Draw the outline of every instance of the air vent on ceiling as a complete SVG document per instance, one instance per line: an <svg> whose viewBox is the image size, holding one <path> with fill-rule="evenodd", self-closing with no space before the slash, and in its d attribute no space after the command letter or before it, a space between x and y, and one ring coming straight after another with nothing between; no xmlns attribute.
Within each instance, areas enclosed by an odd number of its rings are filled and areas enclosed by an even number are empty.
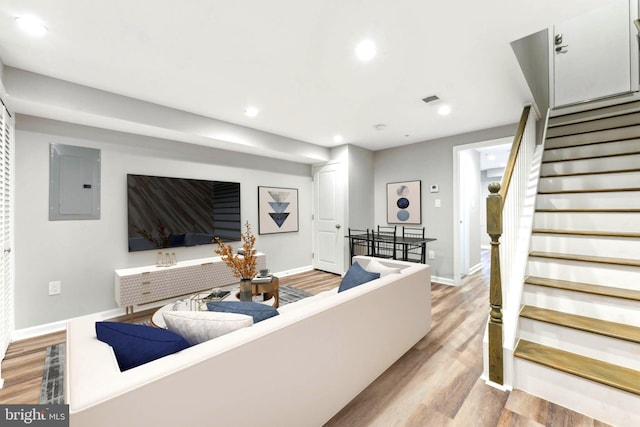
<svg viewBox="0 0 640 427"><path fill-rule="evenodd" d="M436 101L440 99L437 95L430 95L432 96L428 96L422 99L425 103L428 103Z"/></svg>

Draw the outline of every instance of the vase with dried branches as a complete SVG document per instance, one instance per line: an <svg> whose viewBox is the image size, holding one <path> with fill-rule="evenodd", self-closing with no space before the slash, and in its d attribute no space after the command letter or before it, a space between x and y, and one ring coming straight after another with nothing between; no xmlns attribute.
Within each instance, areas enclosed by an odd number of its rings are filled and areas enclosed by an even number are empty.
<svg viewBox="0 0 640 427"><path fill-rule="evenodd" d="M255 237L252 233L250 224L246 221L245 226L247 231L241 234L243 254L235 253L233 247L222 242L220 238L216 236L213 241L218 244L218 248L214 252L222 257L222 259L232 271L235 277L240 278L240 301L251 301L252 297L252 287L251 280L256 274L256 251L254 247L255 241Z"/></svg>

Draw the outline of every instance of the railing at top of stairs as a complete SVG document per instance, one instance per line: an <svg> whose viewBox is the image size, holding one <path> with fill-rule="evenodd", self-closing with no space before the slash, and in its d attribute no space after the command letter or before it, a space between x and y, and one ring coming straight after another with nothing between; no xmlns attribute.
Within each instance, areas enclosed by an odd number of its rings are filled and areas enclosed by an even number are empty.
<svg viewBox="0 0 640 427"><path fill-rule="evenodd" d="M504 385L503 344L503 277L510 277L510 268L513 263L512 259L518 232L519 222L526 192L532 154L536 143L535 138L535 120L531 120L531 106L525 106L519 122L501 184L496 182L489 184L489 195L486 202L487 216L487 232L491 239L490 298L490 310L488 328L488 357L489 381L500 385ZM500 239L503 233L505 237L502 249ZM501 268L501 252L504 262Z"/></svg>

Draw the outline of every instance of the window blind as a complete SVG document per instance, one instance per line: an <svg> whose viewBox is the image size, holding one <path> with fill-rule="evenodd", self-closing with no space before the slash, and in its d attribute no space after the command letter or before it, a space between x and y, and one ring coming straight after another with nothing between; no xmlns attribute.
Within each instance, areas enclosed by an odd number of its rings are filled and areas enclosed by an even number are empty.
<svg viewBox="0 0 640 427"><path fill-rule="evenodd" d="M0 114L0 360L4 358L11 340L11 336L15 327L14 304L14 258L12 250L13 246L13 214L14 142L14 124L13 119L3 102ZM1 371L0 372L0 387L2 386Z"/></svg>

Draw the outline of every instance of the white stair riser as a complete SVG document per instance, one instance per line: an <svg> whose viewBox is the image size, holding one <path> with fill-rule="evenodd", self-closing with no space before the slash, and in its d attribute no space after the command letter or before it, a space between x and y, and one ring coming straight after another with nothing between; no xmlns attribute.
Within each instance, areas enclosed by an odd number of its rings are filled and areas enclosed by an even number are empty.
<svg viewBox="0 0 640 427"><path fill-rule="evenodd" d="M578 158L595 157L640 152L640 139L635 139L631 140L620 141L576 147L570 147L559 149L551 149L546 145L543 157L543 162L555 161Z"/></svg>
<svg viewBox="0 0 640 427"><path fill-rule="evenodd" d="M549 138L558 136L597 131L601 130L633 125L640 123L640 113L636 112L631 114L618 115L613 117L605 118L597 120L582 122L556 127L550 127L547 132L547 137Z"/></svg>
<svg viewBox="0 0 640 427"><path fill-rule="evenodd" d="M559 177L541 178L539 184L539 192L564 191L579 191L590 190L613 189L638 188L640 184L640 172L624 172L620 173L612 173L591 175L569 176Z"/></svg>
<svg viewBox="0 0 640 427"><path fill-rule="evenodd" d="M521 317L519 321L519 338L599 360L636 370L640 370L640 344L587 332L549 323Z"/></svg>
<svg viewBox="0 0 640 427"><path fill-rule="evenodd" d="M560 280L579 282L597 285L617 287L627 289L640 290L640 268L634 267L570 261L555 260L540 258L529 258L527 265L527 275Z"/></svg>
<svg viewBox="0 0 640 427"><path fill-rule="evenodd" d="M636 301L569 291L527 284L522 295L522 304L559 311L566 313L595 318L612 322L627 324L640 327L640 303Z"/></svg>
<svg viewBox="0 0 640 427"><path fill-rule="evenodd" d="M514 362L514 388L521 390L577 412L615 426L640 426L640 396L620 390L537 364L515 357Z"/></svg>
<svg viewBox="0 0 640 427"><path fill-rule="evenodd" d="M561 213L551 212L536 212L534 218L534 228L542 228L558 230L580 230L610 232L640 232L640 213L585 213L565 212Z"/></svg>
<svg viewBox="0 0 640 427"><path fill-rule="evenodd" d="M640 137L640 125L626 127L592 132L591 132L548 139L545 143L545 148L553 148L596 143L604 141L611 141L635 138Z"/></svg>
<svg viewBox="0 0 640 427"><path fill-rule="evenodd" d="M538 234L533 234L531 240L531 250L535 251L594 256L607 257L636 260L640 258L640 239L611 237L576 236L566 235Z"/></svg>
<svg viewBox="0 0 640 427"><path fill-rule="evenodd" d="M640 169L640 154L631 155L588 159L560 162L546 163L541 166L541 176L568 174L587 173L637 169Z"/></svg>
<svg viewBox="0 0 640 427"><path fill-rule="evenodd" d="M539 209L640 209L640 192L603 192L596 195L588 193L554 194L538 194L536 200L536 208Z"/></svg>

